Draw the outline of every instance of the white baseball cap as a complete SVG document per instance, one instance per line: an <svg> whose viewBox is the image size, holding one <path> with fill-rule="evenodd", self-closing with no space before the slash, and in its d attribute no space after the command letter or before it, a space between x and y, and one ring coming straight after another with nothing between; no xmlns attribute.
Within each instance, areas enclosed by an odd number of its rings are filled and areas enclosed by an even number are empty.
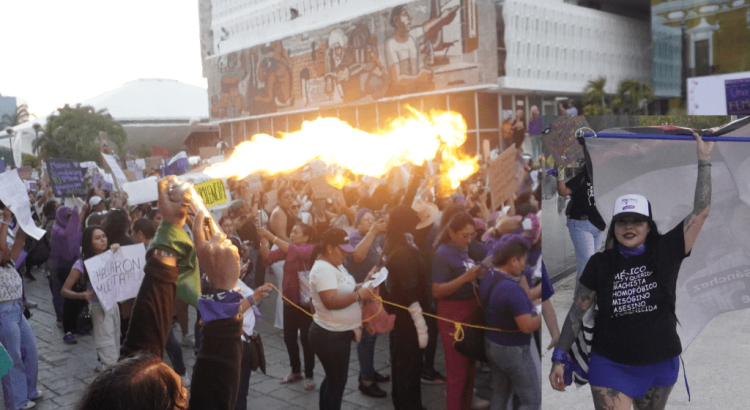
<svg viewBox="0 0 750 410"><path fill-rule="evenodd" d="M93 206L91 207L98 205L102 200L102 198L98 196L92 196L89 200L89 206Z"/></svg>
<svg viewBox="0 0 750 410"><path fill-rule="evenodd" d="M649 201L644 196L636 194L627 194L617 198L615 202L613 214L613 219L628 217L644 218L644 220L650 220L652 216L651 213L651 206Z"/></svg>

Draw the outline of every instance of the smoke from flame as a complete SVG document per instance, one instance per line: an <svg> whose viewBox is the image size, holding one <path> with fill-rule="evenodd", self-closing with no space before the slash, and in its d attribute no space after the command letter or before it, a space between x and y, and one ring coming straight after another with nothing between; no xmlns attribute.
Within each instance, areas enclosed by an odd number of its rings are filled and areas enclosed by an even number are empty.
<svg viewBox="0 0 750 410"><path fill-rule="evenodd" d="M215 178L235 176L241 179L255 172L261 172L271 175L293 171L316 159L350 170L354 174L381 178L391 169L406 163L421 165L439 155L442 186L452 192L464 180L479 170L478 158L467 156L459 152L459 147L465 142L467 126L461 115L453 112L431 112L427 115L408 107L414 116L396 119L387 130L374 134L359 130L336 118L321 118L303 123L300 131L283 133L281 138L275 138L266 134L258 134L238 145L228 160L210 167L203 172ZM337 178L328 180L337 186L342 185L348 181Z"/></svg>

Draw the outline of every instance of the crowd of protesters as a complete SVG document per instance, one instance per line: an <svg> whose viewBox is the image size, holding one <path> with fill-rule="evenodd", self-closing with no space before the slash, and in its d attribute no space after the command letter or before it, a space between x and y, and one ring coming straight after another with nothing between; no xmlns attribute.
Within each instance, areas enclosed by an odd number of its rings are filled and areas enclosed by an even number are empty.
<svg viewBox="0 0 750 410"><path fill-rule="evenodd" d="M387 398L381 384L392 382L391 397L395 409L422 409L421 384L445 384L447 409L494 408L538 409L541 405L539 332L543 315L554 342L560 335L549 299L553 291L541 257L540 188L518 155L523 177L515 197L493 210L484 169L463 183L455 193L443 199L436 196L426 167L411 167L409 182L397 190L393 183L350 182L336 196L318 196L310 182L286 177L264 178L263 190L251 191L243 181L229 178L230 204L210 215L187 215L188 185L171 176L159 181L159 201L128 207L126 194L91 188L81 207L66 205L42 184L38 192L29 192L32 214L46 234L39 240L27 240L20 228L12 239L13 211L5 207L0 232L0 339L17 365L3 380L6 409L31 408L41 393L36 387L36 349L33 335L23 312L34 303L23 304L23 277L35 281L32 270L39 265L47 275L62 343L76 344L78 334L93 333L99 374L84 394L79 408L247 408L250 370L263 369L264 361L253 355L254 327L270 281L281 291L273 320L265 319L282 330L289 359L289 370L279 383L302 382L306 391L319 390L320 409L340 409L349 373L351 342L357 343L359 392L371 397ZM148 247L145 277L137 297L104 310L87 276L84 260L137 243ZM478 361L460 355L453 346L456 328L450 320L469 324L480 310L493 331L485 332L485 351L492 377L490 402L477 398L474 382ZM180 300L177 277L185 274L189 254L178 243L194 247L202 289L192 334L187 320L189 304ZM391 376L375 370L376 338L388 338ZM363 308L383 297L384 314L363 327ZM191 375L185 368L182 346L195 348L196 362ZM369 282L383 266L389 271L386 281L376 288ZM446 368L436 368L435 355L441 341ZM313 378L316 355L326 375L322 381ZM221 229L208 233L202 221L211 216ZM172 323L178 324L183 339L176 338ZM160 362L166 351L173 368ZM90 326L81 317L88 311Z"/></svg>

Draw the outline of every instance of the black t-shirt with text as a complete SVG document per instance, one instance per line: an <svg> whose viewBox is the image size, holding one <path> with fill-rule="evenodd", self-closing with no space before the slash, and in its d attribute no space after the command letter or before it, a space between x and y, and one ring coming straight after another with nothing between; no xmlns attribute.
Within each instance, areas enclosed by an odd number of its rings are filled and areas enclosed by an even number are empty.
<svg viewBox="0 0 750 410"><path fill-rule="evenodd" d="M625 258L616 247L593 255L586 266L580 279L580 283L596 292L598 312L595 323L592 352L618 363L629 365L640 365L653 364L678 356L682 351L680 340L676 330L675 300L676 282L682 260L686 257L683 227L683 222L657 239L655 249L648 249L641 255Z"/></svg>
<svg viewBox="0 0 750 410"><path fill-rule="evenodd" d="M588 176L585 166L583 171L571 179L565 184L572 192L570 214L567 216L571 219L581 220L584 214L592 224L602 231L606 228L606 224L596 208L593 185Z"/></svg>

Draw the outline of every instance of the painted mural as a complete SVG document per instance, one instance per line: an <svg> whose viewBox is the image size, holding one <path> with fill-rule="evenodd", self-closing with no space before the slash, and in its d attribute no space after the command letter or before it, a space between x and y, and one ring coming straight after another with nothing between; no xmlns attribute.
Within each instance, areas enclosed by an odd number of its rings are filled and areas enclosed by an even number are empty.
<svg viewBox="0 0 750 410"><path fill-rule="evenodd" d="M494 26L494 16L484 17L491 26L484 26L487 31L483 39L487 44L480 44L480 15L476 0L419 0L329 27L209 59L206 67L209 84L210 111L213 119L234 118L307 108L376 101L382 98L496 82L496 64L494 35L489 35Z"/></svg>

